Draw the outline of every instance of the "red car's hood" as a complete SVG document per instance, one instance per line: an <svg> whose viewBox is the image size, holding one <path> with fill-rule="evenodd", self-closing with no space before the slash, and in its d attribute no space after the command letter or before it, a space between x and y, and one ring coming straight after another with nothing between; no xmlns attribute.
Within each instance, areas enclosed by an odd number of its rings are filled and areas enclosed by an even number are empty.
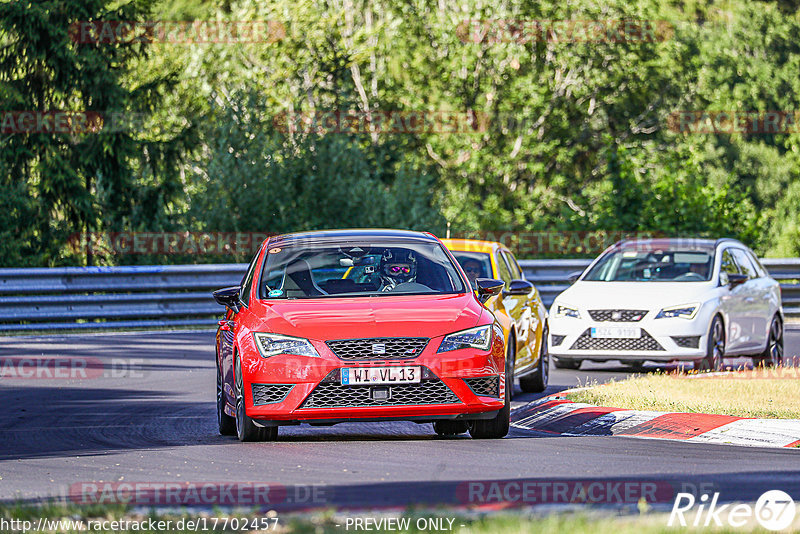
<svg viewBox="0 0 800 534"><path fill-rule="evenodd" d="M484 309L471 293L457 295L420 295L306 299L261 302L260 325L253 329L318 340L384 337L435 337L476 326Z"/></svg>

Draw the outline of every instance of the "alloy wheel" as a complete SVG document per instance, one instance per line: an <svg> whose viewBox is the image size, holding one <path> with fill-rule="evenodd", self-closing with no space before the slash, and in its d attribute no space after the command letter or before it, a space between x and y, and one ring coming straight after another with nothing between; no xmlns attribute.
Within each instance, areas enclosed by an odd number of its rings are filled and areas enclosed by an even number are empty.
<svg viewBox="0 0 800 534"><path fill-rule="evenodd" d="M511 337L508 343L505 374L506 392L506 401L510 402L513 397L514 389L515 352L514 338Z"/></svg>
<svg viewBox="0 0 800 534"><path fill-rule="evenodd" d="M243 434L243 428L245 412L245 404L243 390L243 382L241 370L241 364L238 355L235 358L235 388L236 410L236 426L237 434L241 437Z"/></svg>
<svg viewBox="0 0 800 534"><path fill-rule="evenodd" d="M725 347L724 329L722 323L719 319L715 319L712 334L712 350L711 357L709 362L711 370L716 371L722 369L724 359Z"/></svg>
<svg viewBox="0 0 800 534"><path fill-rule="evenodd" d="M784 344L783 343L783 332L779 318L774 318L771 324L769 333L766 357L764 363L771 366L776 366L781 364L783 359Z"/></svg>
<svg viewBox="0 0 800 534"><path fill-rule="evenodd" d="M541 363L540 365L543 385L547 386L549 382L549 352L548 348L549 328L545 323L543 334L540 355Z"/></svg>

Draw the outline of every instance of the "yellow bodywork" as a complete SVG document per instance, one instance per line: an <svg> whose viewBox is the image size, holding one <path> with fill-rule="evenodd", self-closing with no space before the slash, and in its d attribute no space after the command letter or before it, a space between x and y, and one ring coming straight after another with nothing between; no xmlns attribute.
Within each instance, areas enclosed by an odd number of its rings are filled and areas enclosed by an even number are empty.
<svg viewBox="0 0 800 534"><path fill-rule="evenodd" d="M507 344L514 338L515 358L515 375L519 376L527 374L537 367L539 361L546 323L547 311L538 292L535 288L527 295L514 296L503 293L487 300L484 305L494 314L503 329ZM498 269L499 254L506 253L513 257L513 253L501 243L466 239L441 239L445 246L455 254L459 252L484 253L490 256L492 273L491 278L502 279Z"/></svg>

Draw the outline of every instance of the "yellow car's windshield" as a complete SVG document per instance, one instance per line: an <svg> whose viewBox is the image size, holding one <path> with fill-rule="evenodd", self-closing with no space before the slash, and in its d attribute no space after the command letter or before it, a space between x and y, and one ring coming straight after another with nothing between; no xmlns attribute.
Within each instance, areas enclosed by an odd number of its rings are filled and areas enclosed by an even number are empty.
<svg viewBox="0 0 800 534"><path fill-rule="evenodd" d="M459 263L474 288L475 278L493 278L491 264L491 259L488 253L471 252L455 251L451 251L453 255Z"/></svg>

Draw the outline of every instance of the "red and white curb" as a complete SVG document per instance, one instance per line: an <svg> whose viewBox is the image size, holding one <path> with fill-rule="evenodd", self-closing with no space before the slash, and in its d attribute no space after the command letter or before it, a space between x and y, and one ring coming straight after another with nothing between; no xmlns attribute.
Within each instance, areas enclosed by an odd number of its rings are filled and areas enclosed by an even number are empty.
<svg viewBox="0 0 800 534"><path fill-rule="evenodd" d="M620 436L650 439L660 439L759 447L800 448L800 420L756 419L710 414L628 410L577 403L558 396L550 396L519 407L511 413L511 426L515 428L571 436Z"/></svg>

